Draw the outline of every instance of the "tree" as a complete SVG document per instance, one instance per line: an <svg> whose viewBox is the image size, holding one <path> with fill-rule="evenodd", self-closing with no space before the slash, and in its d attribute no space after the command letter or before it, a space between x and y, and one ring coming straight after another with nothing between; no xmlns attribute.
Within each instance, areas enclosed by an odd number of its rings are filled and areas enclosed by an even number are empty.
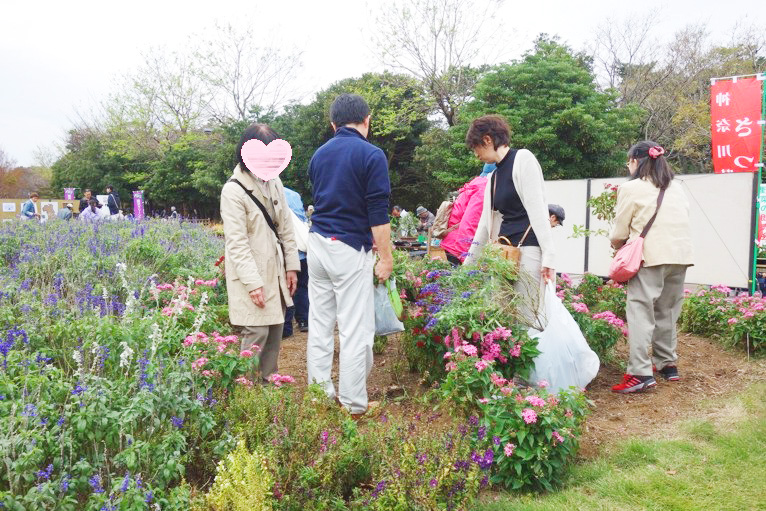
<svg viewBox="0 0 766 511"><path fill-rule="evenodd" d="M501 24L494 23L488 13L494 12L503 0L483 0L476 2L467 2L460 0L417 0L407 2L393 1L383 3L377 16L374 46L380 53L384 63L398 70L406 71L420 80L437 111L441 113L449 126L454 126L459 109L470 98L472 89L486 67L471 67L486 49L495 47L491 43Z"/></svg>
<svg viewBox="0 0 766 511"><path fill-rule="evenodd" d="M343 80L318 93L313 101L307 105L291 105L284 114L274 119L272 125L280 136L290 142L293 148L293 157L290 165L282 176L283 181L303 195L305 201L310 195L310 188L306 173L310 159L314 151L333 136L329 115L330 106L335 97L344 92L359 94L366 99L371 109L371 127L368 140L382 149L387 156L392 186L392 200L410 208L420 203L434 204L441 198L441 190L429 184L431 177L413 164L414 150L420 143L420 137L430 126L428 119L428 103L417 81L409 76L387 73L367 73L360 78Z"/></svg>
<svg viewBox="0 0 766 511"><path fill-rule="evenodd" d="M576 53L553 39L542 36L536 41L534 49L517 62L497 66L477 84L474 100L463 108L458 124L442 134L430 134L428 140L437 143L419 148L418 161L428 164L428 169L446 184L455 188L477 174L481 165L464 145L465 135L472 119L491 113L503 115L512 127L511 146L518 148L527 148L537 156L547 179L569 179L610 176L623 173L625 152L637 136L639 110L633 106L618 108L616 93L598 91L588 56Z"/></svg>
<svg viewBox="0 0 766 511"><path fill-rule="evenodd" d="M678 31L665 43L655 24L657 17L653 14L642 19L633 17L622 22L609 20L598 30L594 45L594 57L605 79L604 86L617 89L619 105L637 105L645 111L641 121L641 138L654 140L669 149L668 157L680 171L712 172L709 97L710 78L753 73L763 69L766 64L763 53L766 48L766 39L758 27L735 27L733 40L725 45L712 44L705 25L690 25Z"/></svg>
<svg viewBox="0 0 766 511"><path fill-rule="evenodd" d="M211 90L210 114L219 123L247 120L251 118L253 108L266 112L274 112L285 99L286 94L290 92L295 75L301 64L301 52L289 51L274 46L257 46L255 43L258 39L249 25L244 29L238 29L230 24L223 26L216 24L214 32L215 36L206 40L196 52L197 61L201 68L201 73Z"/></svg>

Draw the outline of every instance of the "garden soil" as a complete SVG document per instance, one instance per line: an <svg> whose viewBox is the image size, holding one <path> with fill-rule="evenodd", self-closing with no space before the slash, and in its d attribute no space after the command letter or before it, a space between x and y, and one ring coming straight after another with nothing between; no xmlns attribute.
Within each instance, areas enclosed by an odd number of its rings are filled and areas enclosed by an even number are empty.
<svg viewBox="0 0 766 511"><path fill-rule="evenodd" d="M677 382L666 382L657 374L657 387L644 393L624 395L612 393L611 386L621 381L623 371L618 367L603 366L595 380L588 386L586 395L593 403L592 413L587 419L579 456L591 459L614 442L628 437L667 438L675 436L681 424L690 419L735 422L743 417L731 417L738 412L732 409L722 415L720 407L711 406L711 400L733 395L750 384L766 380L766 361L749 361L745 353L725 349L707 339L679 333L679 371L682 379ZM432 407L415 400L428 390L419 375L408 371L406 361L399 348L399 336L390 336L383 352L374 356L374 366L367 384L370 400L382 401L381 413L399 416L417 413L432 414ZM294 376L299 385L306 385L306 334L297 332L292 337L283 340L279 364L280 373ZM620 359L627 360L627 342L621 342L617 349ZM336 349L333 378L337 385L338 357L336 340Z"/></svg>

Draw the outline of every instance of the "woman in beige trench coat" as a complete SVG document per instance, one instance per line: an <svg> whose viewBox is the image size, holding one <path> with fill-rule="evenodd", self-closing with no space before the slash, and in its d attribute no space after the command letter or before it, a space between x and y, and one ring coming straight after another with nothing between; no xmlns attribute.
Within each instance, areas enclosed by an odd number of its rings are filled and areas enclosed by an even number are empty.
<svg viewBox="0 0 766 511"><path fill-rule="evenodd" d="M220 208L224 227L225 243L226 277L230 323L241 328L241 350L260 350L260 373L263 381L276 372L286 307L292 306L292 298L297 286L297 275L300 265L289 209L281 180L277 177L266 182L247 170L241 156L242 145L254 138L266 144L280 137L266 124L253 124L243 134L237 148L238 165L222 190ZM270 227L262 211L249 195L247 191L260 201L275 226L277 235Z"/></svg>

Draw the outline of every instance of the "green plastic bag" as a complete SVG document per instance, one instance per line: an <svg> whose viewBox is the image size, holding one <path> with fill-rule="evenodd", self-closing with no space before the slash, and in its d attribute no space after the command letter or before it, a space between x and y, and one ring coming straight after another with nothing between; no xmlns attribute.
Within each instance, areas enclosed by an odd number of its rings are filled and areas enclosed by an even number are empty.
<svg viewBox="0 0 766 511"><path fill-rule="evenodd" d="M397 291L395 281L393 278L389 278L386 282L386 287L391 305L396 315L397 319L401 320L403 313L403 305L400 296Z"/></svg>

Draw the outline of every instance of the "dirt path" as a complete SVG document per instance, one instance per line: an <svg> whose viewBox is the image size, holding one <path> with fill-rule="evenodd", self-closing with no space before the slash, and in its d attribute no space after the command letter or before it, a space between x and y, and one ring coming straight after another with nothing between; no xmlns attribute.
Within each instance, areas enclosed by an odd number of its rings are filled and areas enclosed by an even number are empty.
<svg viewBox="0 0 766 511"><path fill-rule="evenodd" d="M631 436L655 437L660 436L674 436L678 423L694 417L706 418L716 413L704 405L711 399L730 395L753 383L766 380L766 361L748 361L745 354L722 349L719 345L700 337L679 334L679 369L682 379L678 382L666 382L659 377L657 388L641 394L623 395L611 393L611 386L619 382L623 373L616 367L602 367L597 377L588 387L587 395L594 403L595 407L586 424L586 429L581 441L580 457L589 458L598 454L603 447L617 440ZM419 383L419 375L407 372L406 363L398 351L398 336L391 336L384 352L375 356L375 363L368 382L368 390L371 399L378 400L402 393L394 387L400 387L410 395L420 395L427 389ZM296 333L293 337L283 340L280 358L280 372L294 376L299 384L306 385L306 334ZM405 403L395 403L389 399L386 410L395 413L408 405ZM627 344L623 343L617 348L623 359L627 358ZM337 351L333 377L337 383Z"/></svg>

